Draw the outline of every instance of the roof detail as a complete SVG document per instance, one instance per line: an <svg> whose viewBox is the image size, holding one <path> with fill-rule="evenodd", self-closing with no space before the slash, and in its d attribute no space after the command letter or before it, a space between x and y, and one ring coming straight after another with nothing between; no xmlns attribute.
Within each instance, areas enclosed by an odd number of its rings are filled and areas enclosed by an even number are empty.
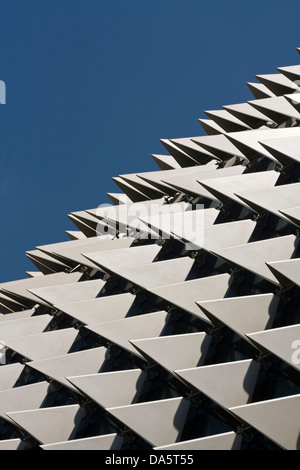
<svg viewBox="0 0 300 470"><path fill-rule="evenodd" d="M277 67L277 73L255 75L257 82L246 82L254 98L222 107L204 111L208 119L198 119L203 133L193 137L175 136L161 139L163 154L151 154L157 170L117 174L112 178L118 188L108 194L111 204L76 210L68 214L75 230L66 230L69 240L37 246L25 253L34 266L21 279L0 284L0 450L98 450L118 452L150 450L171 452L201 450L259 450L300 449L300 319L299 315L300 263L299 229L300 225L300 65Z"/></svg>

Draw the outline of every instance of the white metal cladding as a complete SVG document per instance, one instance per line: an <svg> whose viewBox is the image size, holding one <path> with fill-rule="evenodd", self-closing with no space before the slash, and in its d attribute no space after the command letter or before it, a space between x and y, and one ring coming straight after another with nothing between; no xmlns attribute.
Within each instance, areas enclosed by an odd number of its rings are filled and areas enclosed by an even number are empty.
<svg viewBox="0 0 300 470"><path fill-rule="evenodd" d="M108 207L88 208L68 214L76 228L68 232L70 241L40 246L25 253L34 265L27 278L0 284L0 450L165 450L171 452L190 450L257 450L300 449L300 267L299 227L300 135L299 90L300 65L278 67L277 73L256 75L257 82L246 83L255 97L247 102L225 105L219 110L204 111L209 119L197 119L208 135L160 139L168 154L151 155L158 166L158 171L116 175L113 179L121 191L107 194L113 203Z"/></svg>

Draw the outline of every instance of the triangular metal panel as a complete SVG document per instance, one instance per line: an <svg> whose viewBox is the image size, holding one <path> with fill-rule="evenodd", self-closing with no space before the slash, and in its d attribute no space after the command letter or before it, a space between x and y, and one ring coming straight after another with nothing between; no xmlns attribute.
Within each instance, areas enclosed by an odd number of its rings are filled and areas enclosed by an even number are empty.
<svg viewBox="0 0 300 470"><path fill-rule="evenodd" d="M93 280L80 282L76 283L68 284L62 284L43 288L29 289L31 293L43 301L48 304L53 305L59 302L65 303L78 301L91 299L96 298L101 291L106 282L101 279L95 279Z"/></svg>
<svg viewBox="0 0 300 470"><path fill-rule="evenodd" d="M45 400L46 395L51 389L51 385L47 382L37 382L39 383L31 384L14 388L7 390L0 391L0 417L4 419L9 420L8 412L23 411L38 408L40 408Z"/></svg>
<svg viewBox="0 0 300 470"><path fill-rule="evenodd" d="M208 135L217 135L226 131L211 119L198 119L198 121L204 130L207 134Z"/></svg>
<svg viewBox="0 0 300 470"><path fill-rule="evenodd" d="M295 285L300 287L300 259L291 259L291 260L268 263L266 264L272 272L276 277L281 284L285 287L290 287L291 285Z"/></svg>
<svg viewBox="0 0 300 470"><path fill-rule="evenodd" d="M164 368L171 372L179 369L196 367L202 364L205 359L211 340L211 337L205 333L199 333L183 334L138 340L131 340L131 342L137 349L147 359L153 363L158 363Z"/></svg>
<svg viewBox="0 0 300 470"><path fill-rule="evenodd" d="M174 233L176 239L183 241L188 249L196 250L203 249L207 251L214 251L214 250L246 243L249 241L256 225L255 221L249 220L245 220L241 221L231 222L199 228L187 229L184 227L182 231Z"/></svg>
<svg viewBox="0 0 300 470"><path fill-rule="evenodd" d="M257 109L276 122L280 122L284 119L291 118L300 119L300 113L282 96L276 96L278 97L249 101L247 102L256 109Z"/></svg>
<svg viewBox="0 0 300 470"><path fill-rule="evenodd" d="M266 264L267 262L278 261L292 258L297 244L297 240L295 236L291 235L259 241L215 251L214 254L228 262L250 271L259 276L275 284L279 284L274 275L271 273Z"/></svg>
<svg viewBox="0 0 300 470"><path fill-rule="evenodd" d="M277 74L256 75L256 78L275 94L276 96L280 96L288 93L292 93L296 90L298 90L298 86L292 81L281 73L275 73Z"/></svg>
<svg viewBox="0 0 300 470"><path fill-rule="evenodd" d="M283 209L285 210L280 210L281 213L292 221L295 225L300 226L300 206L296 206L298 207L289 208Z"/></svg>
<svg viewBox="0 0 300 470"><path fill-rule="evenodd" d="M198 390L199 390L224 408L229 408L233 406L239 406L247 403L251 400L255 387L260 365L252 360L239 361L217 364L182 370L176 370L177 375Z"/></svg>
<svg viewBox="0 0 300 470"><path fill-rule="evenodd" d="M154 450L159 451L196 451L207 450L212 451L219 450L217 451L226 450L240 450L242 436L237 435L235 432L229 432L220 434L187 441L183 441L173 444L162 446L154 447Z"/></svg>
<svg viewBox="0 0 300 470"><path fill-rule="evenodd" d="M20 363L12 363L14 364L10 364L2 365L0 368L0 391L11 389L13 388L21 374L24 369L24 365Z"/></svg>
<svg viewBox="0 0 300 470"><path fill-rule="evenodd" d="M244 336L249 333L271 328L274 320L279 302L279 297L272 294L261 294L259 295L243 296L209 301L197 302L197 304L203 312L217 326L223 324L227 326L238 334Z"/></svg>
<svg viewBox="0 0 300 470"><path fill-rule="evenodd" d="M300 65L293 65L291 66L281 67L277 67L277 70L282 74L288 78L288 79L293 81L298 80L300 80Z"/></svg>
<svg viewBox="0 0 300 470"><path fill-rule="evenodd" d="M94 324L117 320L124 318L135 300L135 296L130 293L122 293L124 294L111 295L89 300L55 305L57 309L62 311L84 324Z"/></svg>
<svg viewBox="0 0 300 470"><path fill-rule="evenodd" d="M260 214L267 212L269 212L277 216L277 217L289 220L279 211L286 208L295 206L299 203L300 195L300 183L292 183L294 184L289 184L272 187L271 188L257 189L253 191L249 191L236 192L236 195L255 211Z"/></svg>
<svg viewBox="0 0 300 470"><path fill-rule="evenodd" d="M269 122L273 122L264 114L251 106L248 102L245 103L241 103L230 105L223 106L223 108L244 122L252 128L256 128L261 126Z"/></svg>
<svg viewBox="0 0 300 470"><path fill-rule="evenodd" d="M7 294L11 293L21 298L29 299L32 302L45 304L28 290L34 288L39 288L49 286L54 286L58 284L64 284L77 282L82 276L83 273L75 272L73 273L60 273L50 274L46 276L40 276L36 278L30 278L18 280L0 284L0 291Z"/></svg>
<svg viewBox="0 0 300 470"><path fill-rule="evenodd" d="M78 331L72 328L65 328L67 329L58 330L22 337L4 339L5 345L14 351L31 360L38 360L66 354L71 347L78 333Z"/></svg>
<svg viewBox="0 0 300 470"><path fill-rule="evenodd" d="M275 96L266 86L261 83L247 82L247 85L256 99L261 99L270 97Z"/></svg>
<svg viewBox="0 0 300 470"><path fill-rule="evenodd" d="M5 338L5 339L36 334L41 333L46 330L52 320L53 316L46 314L42 315L34 316L27 318L21 318L9 321L4 322L0 324L0 340Z"/></svg>
<svg viewBox="0 0 300 470"><path fill-rule="evenodd" d="M300 371L300 325L297 324L265 331L247 334L248 338L257 345L262 348L281 358L284 361L296 369Z"/></svg>
<svg viewBox="0 0 300 470"><path fill-rule="evenodd" d="M86 395L90 397L94 401L104 408L118 407L132 404L137 402L145 381L147 378L147 374L139 369L132 369L134 370L129 370L88 375L84 375L77 377L68 376L68 379L71 383Z"/></svg>
<svg viewBox="0 0 300 470"><path fill-rule="evenodd" d="M204 314L199 309L196 303L197 301L208 300L212 300L216 298L223 298L230 289L232 278L227 273L214 276L191 280L180 283L173 284L155 288L148 289L151 293L192 314L200 318L210 324L210 322Z"/></svg>
<svg viewBox="0 0 300 470"><path fill-rule="evenodd" d="M79 439L74 439L69 441L65 441L51 444L39 445L44 450L50 450L59 451L63 450L68 451L99 451L103 450L116 451L121 449L123 442L123 438L115 433L106 435L99 436L95 436ZM1 446L1 440L0 443Z"/></svg>
<svg viewBox="0 0 300 470"><path fill-rule="evenodd" d="M126 268L114 269L114 272L119 276L138 286L147 290L151 288L170 284L170 282L180 282L186 279L193 265L194 261L192 258L186 257L176 258L143 265Z"/></svg>
<svg viewBox="0 0 300 470"><path fill-rule="evenodd" d="M249 404L238 407L231 408L231 411L244 421L248 423L277 444L284 449L289 450L300 450L299 438L300 428L300 395L295 395L286 397Z"/></svg>
<svg viewBox="0 0 300 470"><path fill-rule="evenodd" d="M299 149L300 143L300 135L298 136L289 136L285 138L281 138L264 140L260 141L260 144L264 146L268 152L270 152L278 161L284 165L290 164L294 162L300 162L300 153Z"/></svg>
<svg viewBox="0 0 300 470"><path fill-rule="evenodd" d="M178 177L174 177L163 180L167 183L178 190L190 195L207 197L209 199L216 200L216 198L201 185L202 181L209 179L216 178L229 177L235 175L241 175L245 171L245 167L241 166L237 166L221 169L216 171L206 172L200 178L195 176Z"/></svg>
<svg viewBox="0 0 300 470"><path fill-rule="evenodd" d="M113 343L135 355L142 357L136 349L130 342L130 340L141 339L159 336L163 331L166 325L168 318L167 312L163 311L140 315L106 323L86 326L86 328Z"/></svg>
<svg viewBox="0 0 300 470"><path fill-rule="evenodd" d="M180 438L190 405L189 401L182 398L173 398L173 399L154 401L147 403L137 404L116 408L107 409L110 413L129 427L151 444L155 446L170 444L177 442ZM146 421L147 426L144 425Z"/></svg>
<svg viewBox="0 0 300 470"><path fill-rule="evenodd" d="M41 443L46 444L54 443L71 439L75 436L80 424L81 420L86 416L87 412L78 405L69 405L67 406L63 406L40 409L36 409L25 411L7 413L7 416L13 420L18 425L24 429L38 441Z"/></svg>
<svg viewBox="0 0 300 470"><path fill-rule="evenodd" d="M243 201L235 195L242 190L251 190L266 187L273 187L276 183L279 177L279 173L271 170L272 171L263 172L249 173L237 176L231 176L223 178L213 179L202 181L200 184L213 194L216 197L225 204L231 201L247 206L244 201Z"/></svg>
<svg viewBox="0 0 300 470"><path fill-rule="evenodd" d="M114 250L107 252L84 253L84 257L88 258L90 260L95 264L103 269L108 272L119 268L135 266L142 264L150 263L154 261L158 254L161 249L160 245L155 244L151 245L143 245L135 247L119 249L120 250Z"/></svg>
<svg viewBox="0 0 300 470"><path fill-rule="evenodd" d="M167 170L172 169L181 168L181 167L177 161L170 155L162 155L152 154L151 156L161 170Z"/></svg>
<svg viewBox="0 0 300 470"><path fill-rule="evenodd" d="M65 376L97 373L101 368L106 359L107 353L107 349L103 347L99 347L68 354L60 356L52 357L48 359L31 361L28 365L35 370L39 371L43 375L52 379L70 388L75 389L72 385L66 378Z"/></svg>

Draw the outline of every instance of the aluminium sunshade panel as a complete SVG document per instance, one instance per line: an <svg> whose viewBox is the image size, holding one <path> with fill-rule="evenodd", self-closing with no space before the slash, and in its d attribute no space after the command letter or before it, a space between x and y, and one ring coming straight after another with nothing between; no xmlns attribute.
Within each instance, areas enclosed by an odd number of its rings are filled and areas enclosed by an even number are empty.
<svg viewBox="0 0 300 470"><path fill-rule="evenodd" d="M271 328L276 316L277 310L279 303L279 297L272 294L259 294L255 295L228 298L206 301L196 302L200 309L208 318L211 322L217 326L224 324L241 336L245 338L248 333L265 330Z"/></svg>
<svg viewBox="0 0 300 470"><path fill-rule="evenodd" d="M174 232L175 238L181 240L185 245L187 249L194 250L202 249L209 252L214 250L246 243L250 240L252 234L257 223L249 219L240 221L231 222L208 226L201 228L186 229L184 228L180 231Z"/></svg>
<svg viewBox="0 0 300 470"><path fill-rule="evenodd" d="M76 404L74 405L62 406L39 409L35 409L23 411L7 412L6 414L9 418L35 438L39 442L42 444L47 444L54 443L71 439L75 437L81 421L87 414L87 411L83 408Z"/></svg>
<svg viewBox="0 0 300 470"><path fill-rule="evenodd" d="M98 266L103 269L107 272L113 271L118 268L135 266L148 263L154 262L157 256L161 249L160 245L155 244L151 245L144 245L135 247L127 248L105 252L85 253L84 256Z"/></svg>
<svg viewBox="0 0 300 470"><path fill-rule="evenodd" d="M180 438L183 429L190 405L189 401L182 398L171 398L173 399L162 400L136 404L119 407L108 408L109 413L130 428L153 446L161 445L165 445L177 442Z"/></svg>
<svg viewBox="0 0 300 470"><path fill-rule="evenodd" d="M30 445L23 440L22 440L18 438L14 438L16 439L1 440L0 443L0 451L8 451L21 450L25 450L30 448Z"/></svg>
<svg viewBox="0 0 300 470"><path fill-rule="evenodd" d="M63 261L58 260L54 257L44 253L38 250L32 250L30 251L26 251L25 253L29 260L40 270L42 274L49 274L57 272L65 271L71 267L66 263L61 262Z"/></svg>
<svg viewBox="0 0 300 470"><path fill-rule="evenodd" d="M68 375L68 380L76 387L86 395L90 397L94 401L104 408L123 406L135 403L137 402L141 393L144 383L147 378L147 373L143 372L139 369L133 369L131 370L127 370L77 376L72 377Z"/></svg>
<svg viewBox="0 0 300 470"><path fill-rule="evenodd" d="M280 73L275 73L277 74L256 75L256 78L268 88L273 93L277 96L279 96L297 91L299 88L296 83L292 81L284 75Z"/></svg>
<svg viewBox="0 0 300 470"><path fill-rule="evenodd" d="M107 195L110 199L115 205L132 203L131 199L123 193L115 193L109 192L111 193L107 193Z"/></svg>
<svg viewBox="0 0 300 470"><path fill-rule="evenodd" d="M4 293L5 295L20 299L23 303L23 301L30 306L34 306L34 304L45 304L45 302L40 299L33 294L29 289L45 287L56 286L60 284L74 283L79 281L82 277L82 273L78 272L72 273L56 273L50 274L46 276L41 276L33 278L22 279L18 281L13 281L6 283L0 284L0 291Z"/></svg>
<svg viewBox="0 0 300 470"><path fill-rule="evenodd" d="M172 282L180 282L186 280L192 268L194 260L186 255L185 257L161 261L124 268L111 268L114 273L132 284L144 289L148 290L149 288L161 286L169 284Z"/></svg>
<svg viewBox="0 0 300 470"><path fill-rule="evenodd" d="M35 277L42 276L43 274L42 272L38 271L26 271L26 273L28 276L29 277Z"/></svg>
<svg viewBox="0 0 300 470"><path fill-rule="evenodd" d="M0 315L0 326L2 322L10 321L12 320L26 318L30 317L35 313L35 309L33 307L32 309L17 311L12 311L8 314L10 315L6 314Z"/></svg>
<svg viewBox="0 0 300 470"><path fill-rule="evenodd" d="M272 129L272 132L270 129L264 130L251 130L247 132L238 132L234 133L226 134L226 137L243 152L246 157L251 160L257 155L261 155L265 157L274 162L278 162L276 158L269 152L266 149L260 142L271 139L287 138L296 136L300 136L300 131L299 127L289 128Z"/></svg>
<svg viewBox="0 0 300 470"><path fill-rule="evenodd" d="M217 135L226 131L211 119L200 119L199 117L198 121L204 130L207 134L208 135Z"/></svg>
<svg viewBox="0 0 300 470"><path fill-rule="evenodd" d="M179 334L154 338L139 339L130 341L133 345L149 362L160 365L172 373L176 370L183 368L191 368L203 364L211 341L211 337L205 333L201 332L196 333L184 334Z"/></svg>
<svg viewBox="0 0 300 470"><path fill-rule="evenodd" d="M191 138L182 138L178 139L171 139L171 142L176 146L181 149L194 159L199 164L204 164L209 162L214 159L220 161L220 159L207 149L201 148L196 145Z"/></svg>
<svg viewBox="0 0 300 470"><path fill-rule="evenodd" d="M300 119L300 114L288 101L284 96L277 96L277 97L258 100L249 101L248 103L256 109L262 112L269 117L269 118L277 123L280 123L288 118Z"/></svg>
<svg viewBox="0 0 300 470"><path fill-rule="evenodd" d="M214 251L214 254L224 260L231 264L245 269L277 285L279 284L276 278L271 272L266 264L269 262L284 260L292 258L298 243L297 239L293 234L281 237L273 238L256 242L236 246Z"/></svg>
<svg viewBox="0 0 300 470"><path fill-rule="evenodd" d="M172 169L181 168L181 167L177 161L170 155L162 155L152 154L151 156L161 170L165 170Z"/></svg>
<svg viewBox="0 0 300 470"><path fill-rule="evenodd" d="M98 268L96 264L87 259L83 254L87 252L89 253L104 252L117 249L126 248L132 245L134 240L129 237L124 238L109 240L104 240L100 238L92 239L88 239L90 243L80 245L63 249L58 249L53 252L62 258L62 259L66 259L81 265L86 266L93 268Z"/></svg>
<svg viewBox="0 0 300 470"><path fill-rule="evenodd" d="M138 202L136 203L117 206L103 206L96 209L91 209L87 211L93 214L100 220L104 220L110 225L116 228L120 231L126 232L129 226L136 221L138 216L142 213L146 213L155 211L157 212L166 210L164 208L168 209L168 204L165 204L165 198L158 198L160 199ZM116 248L117 248L118 239L111 240L116 244ZM132 242L135 239L131 238ZM130 243L129 244L126 246L130 246ZM118 247L121 248L122 246Z"/></svg>
<svg viewBox="0 0 300 470"><path fill-rule="evenodd" d="M224 298L231 291L232 278L229 274L221 274L219 275L211 276L204 278L196 279L178 283L152 288L148 288L148 291L157 297L162 299L168 303L202 319L205 323L212 325L205 314L200 311L196 303L197 301L208 300L212 300L216 298Z"/></svg>
<svg viewBox="0 0 300 470"><path fill-rule="evenodd" d="M268 351L281 359L285 362L299 371L300 367L299 349L300 347L300 324L293 325L272 329L266 331L247 334L248 338L258 347Z"/></svg>
<svg viewBox="0 0 300 470"><path fill-rule="evenodd" d="M26 318L11 319L0 323L0 341L5 339L14 337L25 336L34 334L41 333L48 328L53 317L48 314L42 314L44 315L33 316Z"/></svg>
<svg viewBox="0 0 300 470"><path fill-rule="evenodd" d="M78 230L65 230L66 234L70 237L71 240L76 240L88 238L80 231Z"/></svg>
<svg viewBox="0 0 300 470"><path fill-rule="evenodd" d="M255 211L260 214L267 212L271 213L280 218L292 222L292 221L283 215L282 211L286 208L295 206L299 204L300 194L300 183L295 183L291 184L282 185L269 188L259 189L252 191L247 190L247 191L236 192L236 196L242 200Z"/></svg>
<svg viewBox="0 0 300 470"><path fill-rule="evenodd" d="M222 134L214 136L192 137L191 139L193 143L201 148L205 149L209 149L210 152L214 153L216 157L222 160L226 160L231 157L234 156L244 159L243 153L239 151L239 149L226 138L227 133L224 135Z"/></svg>
<svg viewBox="0 0 300 470"><path fill-rule="evenodd" d="M142 179L151 183L159 188L163 188L164 191L168 191L171 196L174 192L174 190L165 180L170 178L177 177L196 176L197 174L199 178L208 171L217 170L216 164L212 164L208 164L195 167L182 168L179 170L168 170L161 172L155 172L139 173L138 176Z"/></svg>
<svg viewBox="0 0 300 470"><path fill-rule="evenodd" d="M26 364L31 368L40 372L43 376L48 377L57 382L65 386L74 390L78 390L66 379L67 376L72 375L91 374L99 372L107 357L107 349L103 347L97 347L91 349L80 351L59 356L56 356L39 360L34 360Z"/></svg>
<svg viewBox="0 0 300 470"><path fill-rule="evenodd" d="M119 177L113 177L112 179L125 194L134 202L138 202L146 200L149 200L150 198L127 182L121 178Z"/></svg>
<svg viewBox="0 0 300 470"><path fill-rule="evenodd" d="M255 129L262 126L262 125L266 125L270 122L274 124L272 120L264 114L250 105L251 104L247 103L241 103L230 105L223 106L224 109L235 116L248 125L252 128Z"/></svg>
<svg viewBox="0 0 300 470"><path fill-rule="evenodd" d="M240 450L242 440L242 436L238 435L234 432L228 432L197 439L193 439L188 441L183 441L173 444L166 445L162 446L154 447L154 450L159 451L196 451L207 450L214 451L216 450L220 451L236 450Z"/></svg>
<svg viewBox="0 0 300 470"><path fill-rule="evenodd" d="M247 85L256 99L268 98L269 97L275 96L266 86L261 83L249 82L247 82Z"/></svg>
<svg viewBox="0 0 300 470"><path fill-rule="evenodd" d="M205 111L205 114L219 125L224 130L222 131L231 132L239 131L249 129L251 128L237 118L223 109L222 109L220 110Z"/></svg>
<svg viewBox="0 0 300 470"><path fill-rule="evenodd" d="M96 235L97 226L98 222L96 218L89 214L85 211L78 211L76 212L71 212L68 216L73 223L83 232L86 237L92 237Z"/></svg>
<svg viewBox="0 0 300 470"><path fill-rule="evenodd" d="M165 148L178 163L181 167L190 167L194 166L199 165L199 162L198 162L193 158L177 146L174 144L168 139L160 139L161 142ZM204 161L204 165L206 163L205 159Z"/></svg>
<svg viewBox="0 0 300 470"><path fill-rule="evenodd" d="M48 382L44 381L36 383L18 387L12 389L0 391L0 417L3 419L10 420L9 415L8 417L7 412L13 412L29 410L43 407L43 403L47 395L51 390L52 386Z"/></svg>
<svg viewBox="0 0 300 470"><path fill-rule="evenodd" d="M282 286L286 287L290 287L294 285L300 287L300 258L294 259L275 262L271 262L267 263L267 265L271 271L278 280Z"/></svg>
<svg viewBox="0 0 300 470"><path fill-rule="evenodd" d="M122 319L127 315L135 300L135 296L130 293L123 293L121 294L112 295L86 300L73 302L69 303L55 304L55 308L63 312L83 324L93 324L102 323L110 321Z"/></svg>
<svg viewBox="0 0 300 470"><path fill-rule="evenodd" d="M124 349L135 356L142 357L135 347L130 342L130 340L140 339L159 336L163 333L169 318L169 314L165 310L136 316L104 323L85 326L87 329Z"/></svg>
<svg viewBox="0 0 300 470"><path fill-rule="evenodd" d="M176 189L188 195L194 196L200 196L208 198L208 199L217 200L214 195L213 195L203 187L200 183L208 179L217 178L227 177L235 175L241 175L245 171L245 167L241 165L237 165L232 167L220 169L216 171L206 172L199 177L196 176L174 177L166 179L163 181Z"/></svg>
<svg viewBox="0 0 300 470"><path fill-rule="evenodd" d="M300 226L300 206L296 206L298 207L288 208L280 211L280 212L294 223L295 225Z"/></svg>
<svg viewBox="0 0 300 470"><path fill-rule="evenodd" d="M23 311L28 310L28 305L26 307L26 300L18 298L18 301L16 300L16 296L13 295L13 299L11 295L12 294L6 295L2 293L0 294L0 298L1 312L4 314L8 314L15 313Z"/></svg>
<svg viewBox="0 0 300 470"><path fill-rule="evenodd" d="M299 450L300 418L300 395L291 396L258 402L236 407L229 409L244 422L256 429L266 436L285 450Z"/></svg>
<svg viewBox="0 0 300 470"><path fill-rule="evenodd" d="M96 236L96 232L94 227L93 229L90 225L88 225L78 218L71 214L68 214L68 217L75 226L81 231L84 236L84 237L88 238Z"/></svg>
<svg viewBox="0 0 300 470"><path fill-rule="evenodd" d="M261 140L260 144L279 161L282 165L286 166L290 164L295 162L300 163L300 153L299 149L300 145L300 135L296 136L290 136L274 139Z"/></svg>
<svg viewBox="0 0 300 470"><path fill-rule="evenodd" d="M102 451L117 451L121 449L123 442L123 438L116 434L117 433L107 434L108 435L95 436L78 439L73 439L68 441L56 442L58 443L40 445L40 448L44 450L63 451L61 450L68 451ZM1 446L1 440L0 443Z"/></svg>
<svg viewBox="0 0 300 470"><path fill-rule="evenodd" d="M161 197L165 194L164 191L160 190L156 187L153 186L147 182L142 180L138 178L137 174L121 174L123 175L119 175L119 178L130 184L135 188L142 192L151 199L155 199L159 197Z"/></svg>
<svg viewBox="0 0 300 470"><path fill-rule="evenodd" d="M66 329L52 331L31 335L5 339L5 345L13 351L30 360L39 360L57 356L67 354L75 340L78 334L77 330L73 328L64 328Z"/></svg>
<svg viewBox="0 0 300 470"><path fill-rule="evenodd" d="M300 65L293 65L291 66L277 67L277 70L282 74L292 81L300 80Z"/></svg>
<svg viewBox="0 0 300 470"><path fill-rule="evenodd" d="M280 175L278 172L272 170L265 172L256 172L244 174L236 176L230 176L218 179L214 178L199 182L202 186L216 197L224 204L233 201L244 206L248 207L248 205L236 195L240 191L248 191L263 188L273 187L277 182Z"/></svg>
<svg viewBox="0 0 300 470"><path fill-rule="evenodd" d="M50 305L54 305L58 302L64 302L62 303L73 302L83 300L93 299L97 297L100 293L106 282L101 279L94 279L75 283L65 284L41 288L30 289L30 292L37 297L37 298Z"/></svg>
<svg viewBox="0 0 300 470"><path fill-rule="evenodd" d="M0 391L11 389L13 388L24 369L24 365L20 363L12 363L14 364L10 364L2 365L0 368Z"/></svg>
<svg viewBox="0 0 300 470"><path fill-rule="evenodd" d="M244 360L210 365L176 371L179 377L196 389L199 390L211 399L226 409L235 406L243 405L251 401L260 367L259 363L252 360Z"/></svg>
<svg viewBox="0 0 300 470"><path fill-rule="evenodd" d="M195 210L191 211L169 213L171 214L167 217L163 217L162 215L156 215L141 218L141 220L151 228L151 230L158 234L160 238L167 240L174 237L173 233L175 233L179 230L183 230L183 226L187 230L199 228L200 231L202 227L210 226L214 224L219 214L218 210L214 208L203 209L203 207Z"/></svg>

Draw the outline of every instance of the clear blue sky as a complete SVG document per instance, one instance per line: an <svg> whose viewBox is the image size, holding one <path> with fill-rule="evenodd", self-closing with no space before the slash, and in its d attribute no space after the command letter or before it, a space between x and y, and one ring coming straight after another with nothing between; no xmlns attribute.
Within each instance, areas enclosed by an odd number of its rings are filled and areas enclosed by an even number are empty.
<svg viewBox="0 0 300 470"><path fill-rule="evenodd" d="M255 74L276 73L276 67L300 63L296 49L300 44L300 0L227 1L175 0L0 0L0 79L5 81L7 88L7 104L0 107L0 282L26 277L25 271L35 269L23 253L43 244L68 240L65 230L76 229L66 216L68 212L96 207L102 203L109 202L106 192L120 192L111 177L118 174L159 169L149 155L153 153L166 153L159 139L204 135L197 118L204 117L203 110L218 109L223 105L254 99L245 83L255 80Z"/></svg>

